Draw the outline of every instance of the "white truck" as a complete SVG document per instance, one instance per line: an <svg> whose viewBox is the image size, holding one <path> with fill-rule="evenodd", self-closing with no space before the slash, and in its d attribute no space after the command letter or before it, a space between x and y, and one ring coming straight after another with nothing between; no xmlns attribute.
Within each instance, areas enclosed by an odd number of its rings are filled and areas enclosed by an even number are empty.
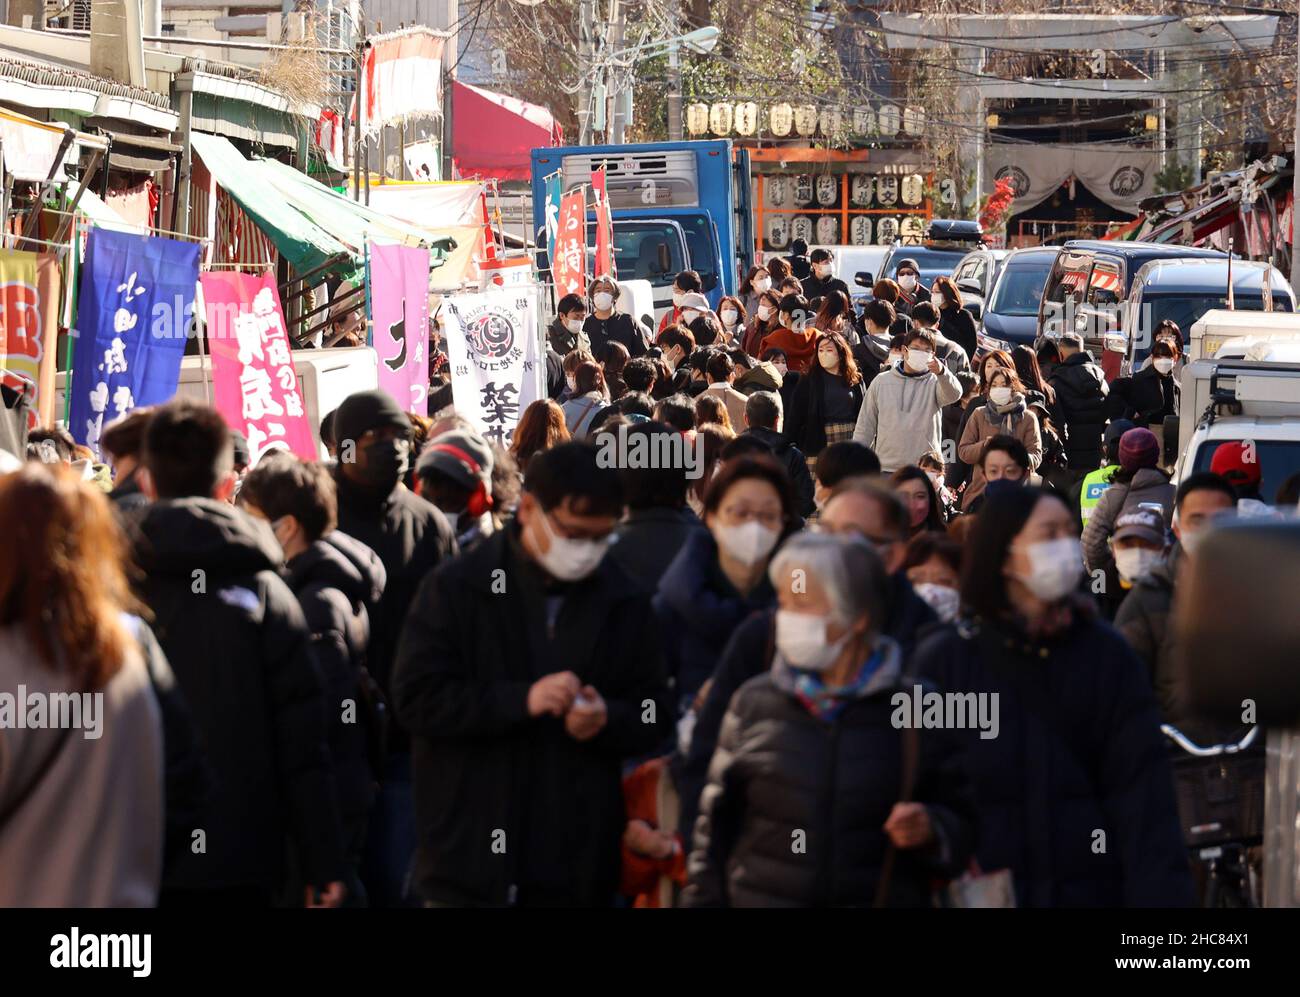
<svg viewBox="0 0 1300 997"><path fill-rule="evenodd" d="M1300 357L1291 343L1275 343L1267 353L1252 352L1267 359L1222 356L1191 360L1182 370L1180 414L1177 425L1179 452L1174 483L1196 472L1210 469L1215 450L1224 443L1242 443L1251 459L1258 461L1261 470L1260 497L1271 505L1280 486L1300 470Z"/></svg>

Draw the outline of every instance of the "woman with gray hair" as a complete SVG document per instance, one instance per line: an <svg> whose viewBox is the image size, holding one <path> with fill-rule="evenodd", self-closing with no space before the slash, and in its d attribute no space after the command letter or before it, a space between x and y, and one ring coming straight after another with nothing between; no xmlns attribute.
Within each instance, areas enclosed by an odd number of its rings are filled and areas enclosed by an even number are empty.
<svg viewBox="0 0 1300 997"><path fill-rule="evenodd" d="M790 539L774 557L769 573L779 599L771 670L744 683L731 700L700 804L683 903L693 906L928 906L931 880L958 874L973 848L972 809L950 731L920 730L911 727L916 682L903 676L899 646L879 632L887 611L888 576L878 554L861 538L806 533Z"/></svg>

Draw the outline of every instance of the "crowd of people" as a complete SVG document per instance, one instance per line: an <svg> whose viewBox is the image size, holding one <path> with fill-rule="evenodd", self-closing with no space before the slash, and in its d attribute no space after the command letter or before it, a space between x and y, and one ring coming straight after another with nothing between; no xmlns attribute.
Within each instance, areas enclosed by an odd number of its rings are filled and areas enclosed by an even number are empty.
<svg viewBox="0 0 1300 997"><path fill-rule="evenodd" d="M943 277L926 288L909 258L856 309L826 250L757 265L714 312L694 271L676 276L673 306L653 333L617 307L617 286L606 277L560 300L547 336L548 396L526 407L506 449L450 409L416 417L377 390L354 393L320 424L329 461L272 451L256 461L213 408L183 400L133 412L103 431L104 467L58 429L32 432L25 457L0 464L0 519L10 533L0 560L0 691L103 694L101 736L35 725L0 729L0 905L91 906L932 906L943 883L1002 875L1018 906L1184 905L1195 901L1161 720L1197 731L1174 666L1174 594L1206 531L1258 498L1259 468L1229 446L1175 488L1159 424L1178 407L1179 330L1161 329L1149 367L1110 385L1077 337L983 352L957 286ZM981 724L900 722L898 696L967 694L994 705ZM683 455L670 461L604 460L605 448Z"/></svg>

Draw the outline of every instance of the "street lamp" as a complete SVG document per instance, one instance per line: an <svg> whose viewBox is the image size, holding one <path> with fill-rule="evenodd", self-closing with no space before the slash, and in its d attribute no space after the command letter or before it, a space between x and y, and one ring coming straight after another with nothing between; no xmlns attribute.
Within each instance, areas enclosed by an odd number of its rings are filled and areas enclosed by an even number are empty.
<svg viewBox="0 0 1300 997"><path fill-rule="evenodd" d="M715 48L722 31L717 26L706 26L681 36L676 41L697 55L707 55Z"/></svg>

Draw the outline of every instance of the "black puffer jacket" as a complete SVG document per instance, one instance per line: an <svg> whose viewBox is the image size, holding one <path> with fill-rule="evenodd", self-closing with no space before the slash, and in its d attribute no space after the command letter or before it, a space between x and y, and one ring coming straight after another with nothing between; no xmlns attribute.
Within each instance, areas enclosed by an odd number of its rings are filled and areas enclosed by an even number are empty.
<svg viewBox="0 0 1300 997"><path fill-rule="evenodd" d="M279 886L286 830L294 842L307 881L318 886L342 878L343 865L338 811L326 742L324 702L320 675L311 655L308 630L298 602L277 571L282 554L268 526L225 503L209 499L189 498L154 502L141 520L135 547L136 561L145 575L140 594L154 614L154 631L189 706L213 781L202 823L206 852L184 851L166 878L164 888L254 887L271 893Z"/></svg>
<svg viewBox="0 0 1300 997"><path fill-rule="evenodd" d="M1056 396L1054 422L1065 430L1067 459L1071 470L1094 471L1100 464L1102 437L1107 420L1107 402L1108 386L1102 370L1086 352L1072 355L1052 370L1050 381Z"/></svg>
<svg viewBox="0 0 1300 997"><path fill-rule="evenodd" d="M761 427L754 427L744 431L741 435L754 438L768 445L778 461L785 469L790 480L794 496L796 512L803 518L809 517L815 509L815 484L807 465L806 454L795 442L772 429Z"/></svg>
<svg viewBox="0 0 1300 997"><path fill-rule="evenodd" d="M891 723L894 693L911 693L912 681L902 679L898 647L887 638L880 638L884 660L858 696L830 722L815 717L795 696L795 673L778 657L771 672L747 681L731 700L701 802L683 901L685 906L870 906L874 901L888 839L882 827L901 794L904 734ZM951 877L965 867L973 846L973 808L959 761L960 750L950 731L922 730L917 733L919 752L913 799L926 805L938 840L923 849L897 851L888 894L888 906L928 907L932 879Z"/></svg>
<svg viewBox="0 0 1300 997"><path fill-rule="evenodd" d="M346 842L357 849L374 793L374 782L367 753L367 735L360 698L360 679L370 635L369 608L378 604L387 577L376 553L354 539L335 530L292 559L287 566L287 579L301 605L311 637L312 649L324 683L329 746ZM353 705L349 719L345 719L345 704L349 700Z"/></svg>
<svg viewBox="0 0 1300 997"><path fill-rule="evenodd" d="M1078 612L1072 625L1048 642L1033 641L1008 625L961 624L942 628L920 643L912 667L947 693L998 694L998 736L982 740L975 731L961 731L965 758L979 812L979 865L986 871L1010 868L1018 907L1184 906L1193 902L1193 892L1159 715L1146 672L1118 632Z"/></svg>
<svg viewBox="0 0 1300 997"><path fill-rule="evenodd" d="M785 413L784 435L807 457L817 457L826 446L824 399L827 379L836 376L827 373L819 366L815 366L796 386L790 408ZM862 404L865 392L864 380L860 380L848 389L854 418L846 421L856 422L857 413Z"/></svg>
<svg viewBox="0 0 1300 997"><path fill-rule="evenodd" d="M571 584L551 584L519 549L518 527L512 524L433 573L423 582L403 632L394 674L394 701L399 721L411 732L418 843L415 876L422 897L447 904L609 905L617 892L625 816L621 779L622 760L663 748L673 726L657 630L647 598L607 556L591 577ZM607 703L608 723L595 737L582 743L569 736L559 718L528 715L527 694L536 679L568 669L597 690ZM548 625L547 605L552 596L562 600L554 622Z"/></svg>

